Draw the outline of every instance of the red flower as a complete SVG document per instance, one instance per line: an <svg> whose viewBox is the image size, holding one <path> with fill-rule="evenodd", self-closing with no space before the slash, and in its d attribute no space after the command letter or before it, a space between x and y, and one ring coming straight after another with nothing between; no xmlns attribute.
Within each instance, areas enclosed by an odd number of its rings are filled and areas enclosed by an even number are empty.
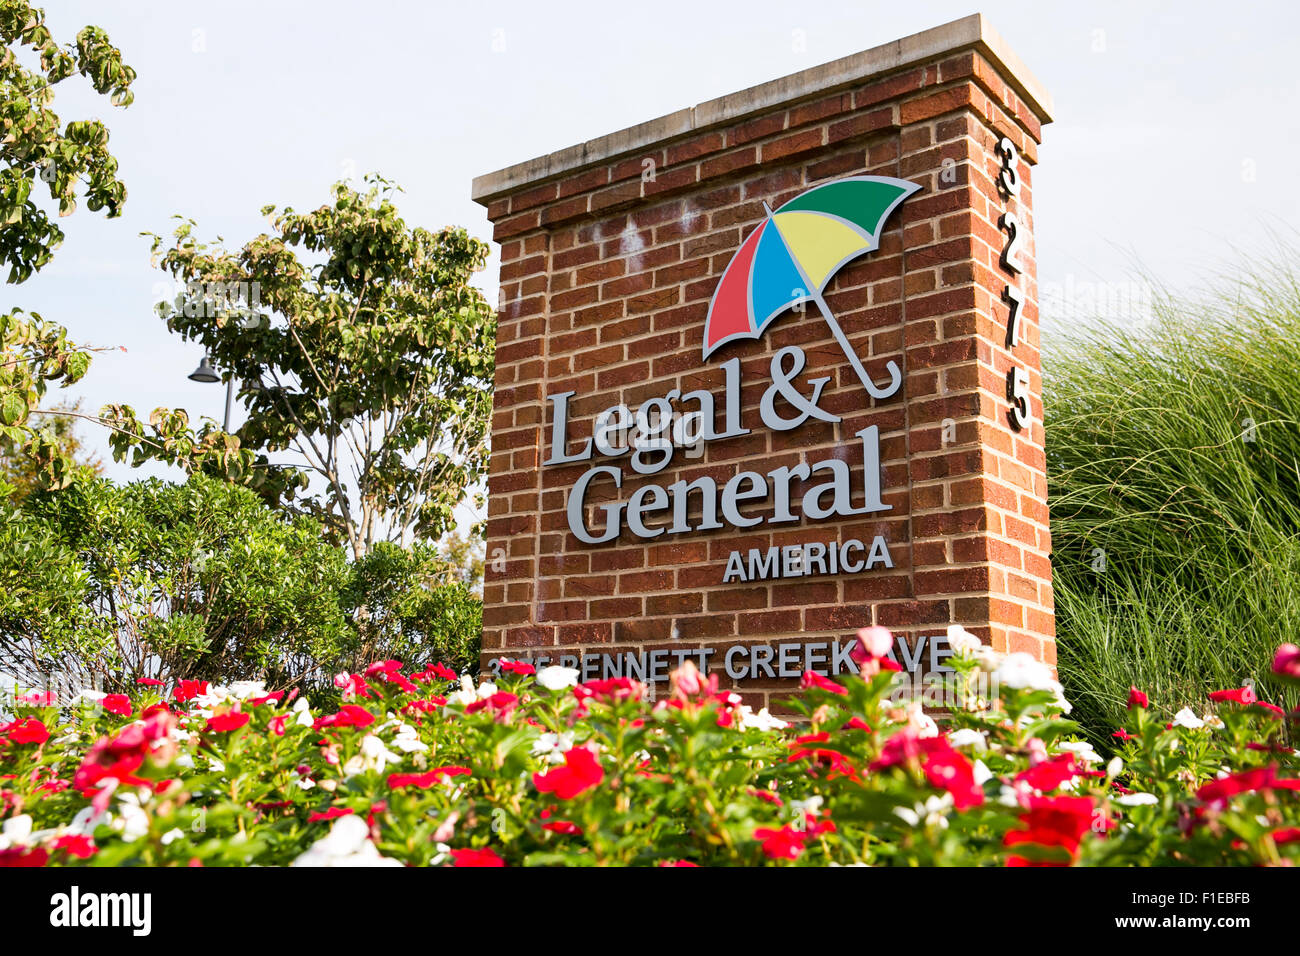
<svg viewBox="0 0 1300 956"><path fill-rule="evenodd" d="M357 697L369 698L371 696L363 676L344 672L335 676L333 684L343 692L343 698L347 700Z"/></svg>
<svg viewBox="0 0 1300 956"><path fill-rule="evenodd" d="M811 670L806 670L803 675L800 686L804 690L816 688L840 695L848 695L848 690L844 686Z"/></svg>
<svg viewBox="0 0 1300 956"><path fill-rule="evenodd" d="M35 718L26 718L18 720L6 725L0 725L0 735L5 735L10 742L20 745L35 744L43 744L49 740L50 735L43 722Z"/></svg>
<svg viewBox="0 0 1300 956"><path fill-rule="evenodd" d="M547 822L542 825L544 830L565 835L581 835L583 832L579 826L569 821L558 820L556 821Z"/></svg>
<svg viewBox="0 0 1300 956"><path fill-rule="evenodd" d="M1295 680L1300 680L1300 646L1288 643L1279 646L1272 663L1272 672L1280 676Z"/></svg>
<svg viewBox="0 0 1300 956"><path fill-rule="evenodd" d="M311 822L329 821L340 817L354 814L355 810L351 808L341 807L331 807L326 810L314 812L308 816L307 822Z"/></svg>
<svg viewBox="0 0 1300 956"><path fill-rule="evenodd" d="M535 773L532 779L538 791L554 793L557 798L568 800L600 784L606 776L594 752L586 747L573 747L564 754L565 763L544 773Z"/></svg>
<svg viewBox="0 0 1300 956"><path fill-rule="evenodd" d="M144 678L140 678L135 682L139 685L144 686L163 686L163 681L153 678L146 677Z"/></svg>
<svg viewBox="0 0 1300 956"><path fill-rule="evenodd" d="M1075 763L1073 756L1069 754L1062 754L1034 766L1016 775L1015 779L1026 784L1034 790L1047 791L1055 789L1083 771Z"/></svg>
<svg viewBox="0 0 1300 956"><path fill-rule="evenodd" d="M489 710L499 718L507 718L519 702L519 698L514 694L508 692L500 691L485 698L480 698L467 705L464 711L469 715L485 709Z"/></svg>
<svg viewBox="0 0 1300 956"><path fill-rule="evenodd" d="M789 824L778 829L756 828L753 835L755 839L761 841L761 847L764 854L770 859L795 859L802 853L807 837L806 833L794 829Z"/></svg>
<svg viewBox="0 0 1300 956"><path fill-rule="evenodd" d="M1058 796L1054 797L1028 797L1026 811L1020 815L1020 823L1025 829L1008 831L1004 836L1004 845L1009 847L1027 843L1045 847L1059 847L1067 851L1071 858L1075 857L1084 834L1091 830L1098 819L1095 803L1091 797ZM1009 866L1042 865L1066 865L1062 863L1036 863L1014 855L1008 861ZM1110 824L1102 823L1103 830Z"/></svg>
<svg viewBox="0 0 1300 956"><path fill-rule="evenodd" d="M830 818L830 811L826 810L821 812L824 819L820 819L812 813L805 813L805 832L809 838L814 838L824 833L831 833L836 832L837 828L835 824Z"/></svg>
<svg viewBox="0 0 1300 956"><path fill-rule="evenodd" d="M949 746L941 749L937 749L927 757L923 767L924 773L932 785L942 788L953 797L954 808L960 811L981 805L984 801L983 788L975 782L973 766L965 756Z"/></svg>
<svg viewBox="0 0 1300 956"><path fill-rule="evenodd" d="M457 680L458 676L454 671L440 663L435 663L426 668L424 671L411 673L412 678L423 683L428 682L435 678L444 680L453 681Z"/></svg>
<svg viewBox="0 0 1300 956"><path fill-rule="evenodd" d="M1125 729L1122 728L1112 733L1112 736L1122 741L1127 741L1132 739L1136 739L1133 735L1128 733Z"/></svg>
<svg viewBox="0 0 1300 956"><path fill-rule="evenodd" d="M210 684L206 681L194 680L180 680L173 689L173 696L176 701L183 703L193 699L198 696L208 694Z"/></svg>
<svg viewBox="0 0 1300 956"><path fill-rule="evenodd" d="M505 863L491 847L481 849L454 849L450 851L456 867L506 867Z"/></svg>
<svg viewBox="0 0 1300 956"><path fill-rule="evenodd" d="M699 864L684 860L664 860L656 863L656 867L662 868L685 867L691 867L698 868Z"/></svg>
<svg viewBox="0 0 1300 956"><path fill-rule="evenodd" d="M1276 845L1280 845L1300 841L1300 828L1294 827L1284 828L1272 832L1271 837Z"/></svg>
<svg viewBox="0 0 1300 956"><path fill-rule="evenodd" d="M0 851L0 867L44 867L50 857L45 849L38 847L31 847L16 846Z"/></svg>
<svg viewBox="0 0 1300 956"><path fill-rule="evenodd" d="M1209 699L1217 703L1230 702L1244 705L1254 703L1257 698L1252 688L1248 686L1239 688L1209 692Z"/></svg>
<svg viewBox="0 0 1300 956"><path fill-rule="evenodd" d="M1132 711L1135 707L1144 709L1149 706L1149 699L1147 694L1139 690L1135 687L1130 687L1127 708Z"/></svg>
<svg viewBox="0 0 1300 956"><path fill-rule="evenodd" d="M97 853L98 849L89 837L78 834L66 834L55 841L54 846L55 850L62 850L79 859L87 859Z"/></svg>
<svg viewBox="0 0 1300 956"><path fill-rule="evenodd" d="M372 663L365 671L365 677L374 677L382 681L395 684L401 688L404 692L411 693L415 692L418 688L400 672L401 661L391 659L386 661Z"/></svg>
<svg viewBox="0 0 1300 956"><path fill-rule="evenodd" d="M506 672L522 676L531 675L535 673L535 669L533 665L529 663L521 661L514 661L503 658L498 661L501 669Z"/></svg>
<svg viewBox="0 0 1300 956"><path fill-rule="evenodd" d="M580 702L593 698L609 704L614 704L626 700L639 700L643 695L646 685L625 677L595 680L574 686L573 691L575 696Z"/></svg>
<svg viewBox="0 0 1300 956"><path fill-rule="evenodd" d="M786 745L792 750L786 762L792 762L803 759L808 759L815 763L829 768L828 779L843 775L853 780L859 779L857 769L846 755L835 750L811 746L829 741L831 733L825 731L814 734L802 735Z"/></svg>
<svg viewBox="0 0 1300 956"><path fill-rule="evenodd" d="M49 707L54 706L57 702L57 694L53 691L46 691L35 690L20 695L16 698L18 703L36 707Z"/></svg>
<svg viewBox="0 0 1300 956"><path fill-rule="evenodd" d="M157 702L145 708L141 713L142 718L147 719L159 713L167 713L171 710L165 702Z"/></svg>
<svg viewBox="0 0 1300 956"><path fill-rule="evenodd" d="M372 724L376 718L371 712L360 706L351 704L343 704L336 714L324 716L315 720L313 724L313 729L320 729L324 727L354 727L363 728Z"/></svg>
<svg viewBox="0 0 1300 956"><path fill-rule="evenodd" d="M445 697L438 696L434 696L428 699L417 699L410 701L401 708L402 712L408 714L412 714L416 712L423 712L425 713L434 712L441 707L446 705L447 701Z"/></svg>
<svg viewBox="0 0 1300 956"><path fill-rule="evenodd" d="M260 706L267 703L280 703L286 693L282 690L269 693L263 696L249 698L246 702L249 706Z"/></svg>
<svg viewBox="0 0 1300 956"><path fill-rule="evenodd" d="M103 780L112 779L126 785L147 785L148 781L135 776L145 759L161 750L165 758L167 748L173 747L169 733L176 725L175 717L166 711L130 724L111 737L101 737L87 752L73 779L73 787L85 793ZM107 804L109 790L100 790L94 794L93 806L101 812Z"/></svg>
<svg viewBox="0 0 1300 956"><path fill-rule="evenodd" d="M916 729L909 725L903 727L886 741L878 758L870 764L870 770L876 771L913 761L937 746L940 737L921 739Z"/></svg>
<svg viewBox="0 0 1300 956"><path fill-rule="evenodd" d="M1251 791L1274 788L1279 783L1283 784L1283 789L1290 789L1286 785L1294 782L1277 780L1275 765L1238 772L1220 779L1213 780L1201 786L1196 793L1198 799L1215 808L1222 808L1232 796Z"/></svg>
<svg viewBox="0 0 1300 956"><path fill-rule="evenodd" d="M215 715L206 721L206 730L215 732L229 732L245 726L250 720L250 714L233 711L223 714Z"/></svg>
<svg viewBox="0 0 1300 956"><path fill-rule="evenodd" d="M468 767L458 766L446 766L432 769L423 773L397 773L389 775L387 782L390 789L400 789L411 786L423 789L439 784L452 777L462 775L471 775L472 771Z"/></svg>

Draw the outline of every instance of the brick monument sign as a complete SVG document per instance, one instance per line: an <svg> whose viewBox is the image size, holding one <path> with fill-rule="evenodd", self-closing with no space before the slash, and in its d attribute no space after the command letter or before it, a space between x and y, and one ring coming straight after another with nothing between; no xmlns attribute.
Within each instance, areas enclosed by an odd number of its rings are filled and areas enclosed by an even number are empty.
<svg viewBox="0 0 1300 956"><path fill-rule="evenodd" d="M895 632L897 662L914 677L945 669L947 625L961 624L993 645L1055 663L1031 177L1051 103L1044 90L984 19L977 15L477 178L472 196L486 207L501 249L501 288L484 596L483 663L491 669L502 656L578 667L586 679L620 675L658 682L688 658L757 705L777 703L808 669L828 675L854 669L848 654L858 628L877 623Z"/></svg>

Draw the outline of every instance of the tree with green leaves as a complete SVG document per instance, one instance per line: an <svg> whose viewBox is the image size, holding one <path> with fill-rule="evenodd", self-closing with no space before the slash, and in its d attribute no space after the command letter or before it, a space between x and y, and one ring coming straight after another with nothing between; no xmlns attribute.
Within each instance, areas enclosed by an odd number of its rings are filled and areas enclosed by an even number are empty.
<svg viewBox="0 0 1300 956"><path fill-rule="evenodd" d="M65 236L60 226L38 202L46 192L48 205L57 205L58 217L66 217L76 209L79 188L89 210L105 210L109 218L120 215L127 188L117 177L118 163L108 149L109 130L98 119L63 121L52 109L55 86L77 75L87 79L97 93L108 95L114 106L129 106L135 74L99 27L87 26L78 33L74 44L60 46L44 23L44 11L22 0L0 0L0 200L0 263L8 267L7 283L22 283L49 262ZM48 384L72 385L87 372L92 351L69 342L66 329L35 314L15 309L0 314L0 444L29 458L41 482L58 488L68 482L73 469L56 436L31 422L32 414L69 414L65 409L38 409ZM23 65L34 56L38 69Z"/></svg>
<svg viewBox="0 0 1300 956"><path fill-rule="evenodd" d="M101 474L102 462L85 444L77 428L79 420L89 417L82 410L81 401L72 402L62 402L49 412L34 414L30 422L31 428L51 449L49 460L58 460L68 464L68 473L89 476ZM51 485L43 471L43 461L29 454L26 447L16 445L0 437L0 483L14 487L16 499L21 500L36 490Z"/></svg>
<svg viewBox="0 0 1300 956"><path fill-rule="evenodd" d="M377 176L369 176L363 193L342 181L333 187L333 202L306 213L264 207L273 229L233 251L194 239L195 222L183 220L169 241L154 235L154 254L182 291L158 308L171 329L201 346L224 377L235 377L247 418L237 431L237 451L260 456L245 478L271 501L317 516L360 559L378 542L436 538L455 525L454 510L471 495L480 495L487 462L495 329L494 311L469 280L485 263L489 247L457 227L434 232L405 224L392 201L397 187ZM114 438L116 456L157 457L156 443L128 408L106 409L120 430Z"/></svg>
<svg viewBox="0 0 1300 956"><path fill-rule="evenodd" d="M110 218L120 215L127 188L117 177L118 163L108 150L108 129L97 119L69 121L64 127L52 108L55 85L77 75L87 78L97 93L109 95L113 106L127 107L134 99L130 87L136 76L100 27L86 26L77 35L75 44L60 46L44 24L44 11L22 0L0 0L0 37L5 45L0 61L0 126L4 134L0 142L0 258L9 268L8 283L23 282L48 262L64 237L61 229L34 200L43 185L63 217L75 211L78 185L83 186L87 206L93 211L105 208ZM39 70L27 69L19 56L24 47L39 56Z"/></svg>

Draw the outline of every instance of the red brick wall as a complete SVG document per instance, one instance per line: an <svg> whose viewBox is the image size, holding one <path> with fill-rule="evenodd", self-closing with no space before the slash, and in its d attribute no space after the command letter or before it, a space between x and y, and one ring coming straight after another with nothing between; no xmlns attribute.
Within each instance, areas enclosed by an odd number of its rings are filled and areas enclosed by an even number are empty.
<svg viewBox="0 0 1300 956"><path fill-rule="evenodd" d="M877 622L912 640L960 622L1000 649L1025 650L1055 662L1044 458L1030 166L1036 162L1041 122L985 57L973 49L795 103L489 199L488 211L501 252L501 288L483 639L484 659L664 648L847 639L861 626ZM581 441L599 412L620 401L634 407L673 388L721 390L723 360L741 356L747 436L711 443L700 458L677 456L663 473L642 477L625 467L620 499L643 485L711 474L721 483L741 469L758 471L839 454L852 464L855 431L879 425L885 500L894 510L851 520L758 526L742 537L731 529L585 545L569 532L564 509L568 490L585 470L608 459L542 467L550 446L550 394L573 390L570 435ZM884 363L893 358L905 372L904 389L885 401L870 400L814 308L776 320L759 340L728 345L705 362L701 355L705 315L722 270L765 212L821 181L864 174L900 177L922 185L891 217L879 249L844 267L826 289L826 299L876 382L888 382ZM855 574L722 584L731 550L856 537L868 542L878 533L887 536L895 566ZM791 432L771 432L757 418L772 353L793 343L807 352L809 375L832 375L820 405L844 417L839 426L810 422ZM997 222L1010 209L1026 227L1022 341L1012 352L1005 347L1007 273L998 262L1007 238ZM1033 423L1020 432L1009 424L1006 376L1013 363L1028 371ZM1022 155L1020 197L999 193L996 143L1005 135ZM754 703L766 703L798 682L780 678L749 680L741 688Z"/></svg>

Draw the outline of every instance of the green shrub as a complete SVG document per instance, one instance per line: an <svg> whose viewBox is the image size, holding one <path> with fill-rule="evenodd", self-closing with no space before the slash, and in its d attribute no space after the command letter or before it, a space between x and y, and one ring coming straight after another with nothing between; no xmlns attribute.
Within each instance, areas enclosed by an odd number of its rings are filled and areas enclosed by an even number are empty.
<svg viewBox="0 0 1300 956"><path fill-rule="evenodd" d="M353 566L343 548L327 543L319 522L305 517L290 519L265 505L252 491L197 474L183 485L148 479L119 487L103 479L79 481L63 491L33 494L18 508L10 508L0 528L0 671L28 686L128 688L143 676L225 682L258 678L275 687L332 688L333 675L364 657L401 655L414 663L431 656L465 666L476 660L481 622L480 601L465 585L451 581L430 546L408 551L386 545Z"/></svg>
<svg viewBox="0 0 1300 956"><path fill-rule="evenodd" d="M396 658L415 668L441 661L459 672L477 671L482 625L482 601L469 585L460 579L433 546L418 542L408 550L383 541L355 563L345 601L353 610L361 636L359 651L348 660L345 669L357 670L374 659Z"/></svg>

